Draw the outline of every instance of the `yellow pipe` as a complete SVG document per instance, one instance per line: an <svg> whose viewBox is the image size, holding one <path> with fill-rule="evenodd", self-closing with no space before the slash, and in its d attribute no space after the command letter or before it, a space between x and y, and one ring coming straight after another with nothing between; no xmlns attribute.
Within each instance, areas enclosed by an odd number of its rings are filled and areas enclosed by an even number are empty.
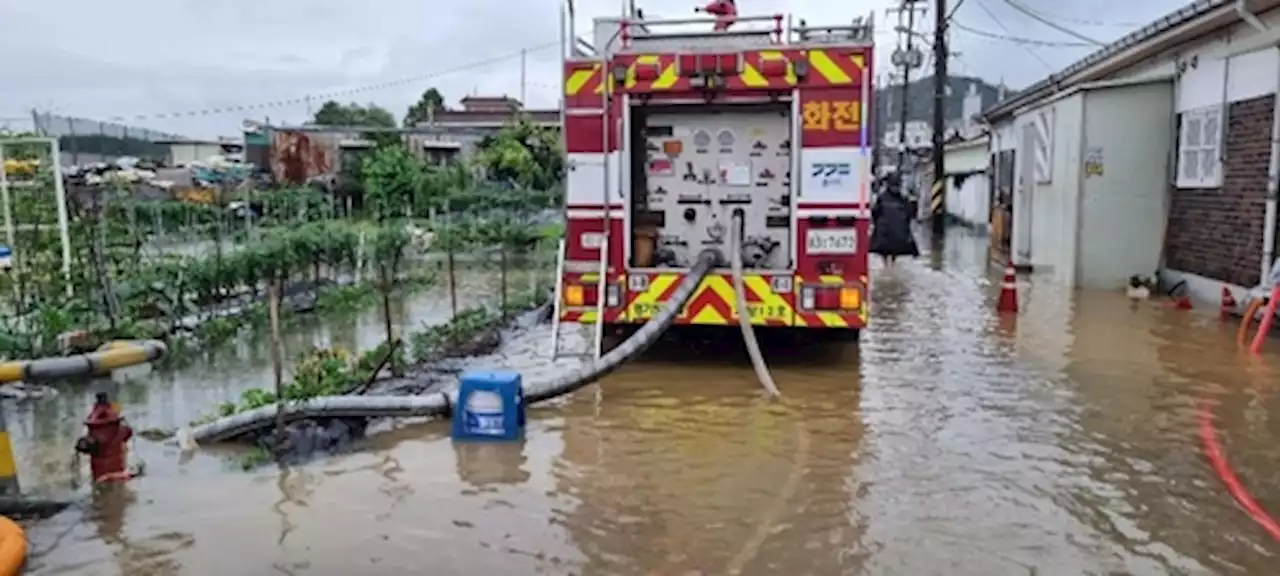
<svg viewBox="0 0 1280 576"><path fill-rule="evenodd" d="M0 384L28 380L53 380L86 376L103 375L117 369L155 361L167 354L167 347L163 342L152 340L144 341L115 341L105 345L95 352L65 357L49 357L30 360L22 360L0 363Z"/></svg>
<svg viewBox="0 0 1280 576"><path fill-rule="evenodd" d="M96 365L100 370L105 371L115 370L119 368L138 365L147 362L147 358L148 354L147 350L141 347L125 347L112 349L101 352L101 356L97 360Z"/></svg>

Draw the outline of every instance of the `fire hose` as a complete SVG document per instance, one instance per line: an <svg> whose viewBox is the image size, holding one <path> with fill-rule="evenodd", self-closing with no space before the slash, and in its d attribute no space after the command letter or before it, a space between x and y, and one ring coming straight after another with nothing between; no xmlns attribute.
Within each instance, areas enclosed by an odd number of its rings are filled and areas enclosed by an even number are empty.
<svg viewBox="0 0 1280 576"><path fill-rule="evenodd" d="M772 396L779 397L780 393L765 363L748 314L742 258L742 247L744 231L744 211L740 208L734 211L731 235L730 256L734 289L736 300L735 306L738 311L738 321L755 373L761 384Z"/></svg>
<svg viewBox="0 0 1280 576"><path fill-rule="evenodd" d="M588 385L613 372L628 360L637 356L654 343L674 322L703 279L722 260L719 251L707 249L702 252L661 313L649 321L627 340L600 358L582 367L547 381L526 384L524 390L525 401L533 403L568 394ZM315 418L426 417L450 416L455 393L438 392L429 395L405 397L395 396L332 396L285 403L284 414L286 421ZM276 425L277 405L271 404L226 417L191 429L190 438L197 443L219 442Z"/></svg>
<svg viewBox="0 0 1280 576"><path fill-rule="evenodd" d="M706 275L723 259L718 250L708 249L702 252L663 310L620 345L591 363L547 381L529 383L524 386L524 398L530 404L571 393L606 376L650 347L674 322ZM416 417L449 416L456 398L452 392L439 392L423 396L333 396L286 403L284 413L286 421L315 418ZM748 314L742 258L743 214L739 209L733 216L733 229L731 233L730 257L740 328L757 377L765 389L774 397L780 394L765 363ZM219 419L192 429L189 437L197 443L219 442L276 425L277 409L275 403Z"/></svg>

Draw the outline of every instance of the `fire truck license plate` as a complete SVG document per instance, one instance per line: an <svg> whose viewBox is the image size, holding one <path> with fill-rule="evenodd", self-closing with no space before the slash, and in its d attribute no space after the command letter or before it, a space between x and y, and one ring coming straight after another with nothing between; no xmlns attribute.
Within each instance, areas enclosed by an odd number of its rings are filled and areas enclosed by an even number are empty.
<svg viewBox="0 0 1280 576"><path fill-rule="evenodd" d="M819 230L808 230L807 235L807 254L855 254L857 249L857 238L855 230L842 230L823 229Z"/></svg>

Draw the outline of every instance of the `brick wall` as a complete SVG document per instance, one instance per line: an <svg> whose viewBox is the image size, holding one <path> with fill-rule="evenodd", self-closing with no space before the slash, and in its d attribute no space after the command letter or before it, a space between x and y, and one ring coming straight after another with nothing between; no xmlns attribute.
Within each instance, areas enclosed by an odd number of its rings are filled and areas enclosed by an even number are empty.
<svg viewBox="0 0 1280 576"><path fill-rule="evenodd" d="M1223 186L1219 189L1178 189L1173 192L1165 243L1167 268L1188 272L1225 282L1250 287L1259 283L1259 268L1262 257L1263 227L1274 101L1271 95L1230 104L1223 170Z"/></svg>

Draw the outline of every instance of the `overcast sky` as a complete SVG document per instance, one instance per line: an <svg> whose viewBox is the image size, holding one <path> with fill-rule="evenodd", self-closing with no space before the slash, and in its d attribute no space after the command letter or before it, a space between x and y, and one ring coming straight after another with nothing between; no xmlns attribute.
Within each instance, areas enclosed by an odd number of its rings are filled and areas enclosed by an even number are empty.
<svg viewBox="0 0 1280 576"><path fill-rule="evenodd" d="M552 107L557 104L558 0L430 0L269 0L121 0L113 3L88 0L0 0L0 127L29 128L30 109L104 120L123 117L129 124L194 136L235 135L245 117L292 123L306 120L309 94L313 109L329 94L348 92L339 99L379 103L400 116L426 87L437 86L451 103L468 93L520 95L520 57L453 73L435 74L529 49L526 90L530 107ZM1091 39L1109 41L1185 3L1179 0L963 0L956 16L957 24L991 33L1054 42L1080 42L1018 12L1009 2L1020 3ZM953 32L953 74L967 74L1022 87L1087 55L1092 49L1080 47L1037 47L986 38L956 28ZM813 24L845 21L855 15L876 11L881 68L893 49L895 18L884 9L898 2L886 0L738 0L742 13L769 13L787 10ZM590 16L618 14L619 3L612 0L577 0L578 34L587 35ZM672 0L637 0L647 18L689 16L694 3ZM254 110L160 120L157 115L291 100L297 103L261 107Z"/></svg>

